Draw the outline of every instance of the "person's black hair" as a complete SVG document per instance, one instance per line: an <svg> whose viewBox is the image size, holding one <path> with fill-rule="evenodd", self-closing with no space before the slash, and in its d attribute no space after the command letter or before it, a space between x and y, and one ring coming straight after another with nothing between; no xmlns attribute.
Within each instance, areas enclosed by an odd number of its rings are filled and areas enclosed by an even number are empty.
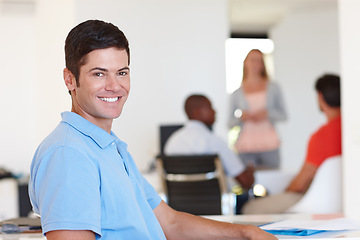
<svg viewBox="0 0 360 240"><path fill-rule="evenodd" d="M65 44L65 56L66 66L72 73L76 79L77 86L79 86L79 81L80 67L86 64L86 55L92 51L98 49L104 49L108 48L113 47L126 50L128 57L128 63L130 63L130 53L128 40L124 34L119 28L112 24L99 20L88 20L81 23L74 27L69 33L66 39Z"/></svg>
<svg viewBox="0 0 360 240"><path fill-rule="evenodd" d="M340 84L340 78L338 75L332 74L326 74L317 79L315 86L315 89L322 94L325 101L329 106L334 107L340 107L341 103Z"/></svg>
<svg viewBox="0 0 360 240"><path fill-rule="evenodd" d="M193 94L189 96L188 96L185 102L184 107L186 113L189 119L191 119L193 110L203 106L203 101L209 101L209 99L205 96L201 94Z"/></svg>

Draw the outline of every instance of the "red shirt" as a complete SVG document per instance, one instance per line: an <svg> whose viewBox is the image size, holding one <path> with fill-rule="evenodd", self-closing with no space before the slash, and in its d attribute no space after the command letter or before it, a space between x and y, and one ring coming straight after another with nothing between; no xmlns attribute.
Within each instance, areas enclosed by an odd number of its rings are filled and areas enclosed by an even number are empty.
<svg viewBox="0 0 360 240"><path fill-rule="evenodd" d="M307 154L306 158L306 162L310 163L318 167L328 158L334 156L342 154L341 147L341 115L331 120L323 126L312 135L308 144Z"/></svg>

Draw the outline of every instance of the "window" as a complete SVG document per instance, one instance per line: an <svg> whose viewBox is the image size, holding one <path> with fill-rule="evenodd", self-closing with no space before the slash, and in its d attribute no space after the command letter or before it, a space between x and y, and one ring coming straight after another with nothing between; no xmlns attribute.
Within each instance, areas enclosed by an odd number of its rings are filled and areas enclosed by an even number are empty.
<svg viewBox="0 0 360 240"><path fill-rule="evenodd" d="M229 94L236 90L240 85L242 80L243 62L246 56L251 49L258 49L263 52L266 68L269 75L270 79L272 79L274 75L273 56L274 45L272 40L267 38L228 38L225 43L226 65L226 90Z"/></svg>

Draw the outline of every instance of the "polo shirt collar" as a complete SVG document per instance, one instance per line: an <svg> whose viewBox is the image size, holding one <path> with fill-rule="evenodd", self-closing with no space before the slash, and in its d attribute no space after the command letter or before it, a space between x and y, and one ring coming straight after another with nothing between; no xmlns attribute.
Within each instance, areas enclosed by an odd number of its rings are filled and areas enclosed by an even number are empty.
<svg viewBox="0 0 360 240"><path fill-rule="evenodd" d="M117 143L123 145L121 146L127 148L126 143L125 143L118 139L116 135L111 131L111 133L110 134L103 129L92 123L81 116L73 112L66 111L66 112L61 113L62 118L62 122L64 122L70 125L77 130L83 134L89 137L95 142L102 148L104 148L111 144L113 142L117 140L118 140Z"/></svg>

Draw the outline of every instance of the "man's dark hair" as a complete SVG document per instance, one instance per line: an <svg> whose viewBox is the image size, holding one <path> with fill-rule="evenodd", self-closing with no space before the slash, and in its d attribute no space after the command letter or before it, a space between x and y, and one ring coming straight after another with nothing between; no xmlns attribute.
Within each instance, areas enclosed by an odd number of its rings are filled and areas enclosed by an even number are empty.
<svg viewBox="0 0 360 240"><path fill-rule="evenodd" d="M341 103L340 88L340 77L336 75L332 74L326 74L322 76L316 81L315 88L316 90L322 94L325 101L329 106L334 107L340 107Z"/></svg>
<svg viewBox="0 0 360 240"><path fill-rule="evenodd" d="M112 24L99 20L88 20L79 24L70 31L66 39L65 44L65 56L66 66L74 75L76 79L77 86L79 86L79 81L80 67L86 64L86 55L90 52L97 49L104 49L108 48L113 47L126 50L128 57L128 61L130 64L130 53L128 41L123 32L119 28Z"/></svg>

